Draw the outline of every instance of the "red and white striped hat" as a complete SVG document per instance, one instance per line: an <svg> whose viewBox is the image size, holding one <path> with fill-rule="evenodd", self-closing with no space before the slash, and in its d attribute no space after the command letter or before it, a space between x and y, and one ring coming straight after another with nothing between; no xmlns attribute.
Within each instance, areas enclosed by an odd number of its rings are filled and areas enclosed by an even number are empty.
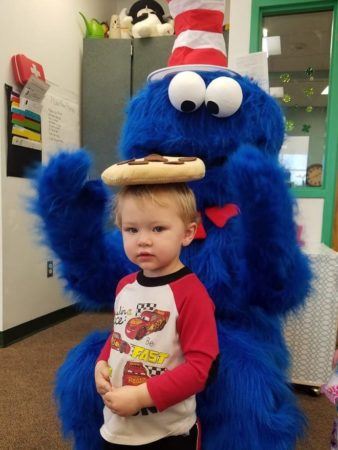
<svg viewBox="0 0 338 450"><path fill-rule="evenodd" d="M227 66L227 58L223 32L224 11L225 7L225 0L167 0L169 5L170 12L175 21L175 34L177 35L170 58L169 57L168 67L160 69L152 73L148 77L148 81L158 80L169 74L185 70L200 70L207 71L224 70Z"/></svg>

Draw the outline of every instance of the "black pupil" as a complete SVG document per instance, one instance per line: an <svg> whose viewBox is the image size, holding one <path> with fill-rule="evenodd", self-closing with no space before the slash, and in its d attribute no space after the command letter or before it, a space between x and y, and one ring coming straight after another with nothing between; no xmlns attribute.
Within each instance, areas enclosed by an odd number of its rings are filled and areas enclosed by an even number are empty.
<svg viewBox="0 0 338 450"><path fill-rule="evenodd" d="M217 115L219 112L219 107L216 103L212 101L208 101L207 104L207 109L210 114L212 114Z"/></svg>
<svg viewBox="0 0 338 450"><path fill-rule="evenodd" d="M184 112L191 112L195 110L196 106L194 102L186 100L187 101L182 102L181 107L181 111Z"/></svg>

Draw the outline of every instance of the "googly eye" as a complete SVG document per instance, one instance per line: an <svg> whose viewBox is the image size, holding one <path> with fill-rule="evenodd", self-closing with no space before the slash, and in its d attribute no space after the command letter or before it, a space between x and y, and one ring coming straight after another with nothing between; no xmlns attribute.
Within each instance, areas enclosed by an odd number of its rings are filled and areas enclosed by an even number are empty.
<svg viewBox="0 0 338 450"><path fill-rule="evenodd" d="M209 113L216 117L222 118L232 116L240 107L243 100L243 93L240 84L232 78L226 77L218 77L211 82L206 89L205 103Z"/></svg>
<svg viewBox="0 0 338 450"><path fill-rule="evenodd" d="M169 85L168 92L169 99L174 108L182 112L192 112L198 109L202 105L205 100L205 96L206 86L204 81L200 75L192 71L183 71L174 76Z"/></svg>

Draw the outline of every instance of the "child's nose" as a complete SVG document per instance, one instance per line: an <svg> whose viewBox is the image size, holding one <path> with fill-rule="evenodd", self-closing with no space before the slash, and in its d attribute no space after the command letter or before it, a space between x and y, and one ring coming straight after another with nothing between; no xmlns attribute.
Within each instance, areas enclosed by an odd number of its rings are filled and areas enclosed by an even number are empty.
<svg viewBox="0 0 338 450"><path fill-rule="evenodd" d="M147 246L151 245L151 240L149 235L147 234L149 233L141 233L139 238L139 242L138 242L140 246Z"/></svg>

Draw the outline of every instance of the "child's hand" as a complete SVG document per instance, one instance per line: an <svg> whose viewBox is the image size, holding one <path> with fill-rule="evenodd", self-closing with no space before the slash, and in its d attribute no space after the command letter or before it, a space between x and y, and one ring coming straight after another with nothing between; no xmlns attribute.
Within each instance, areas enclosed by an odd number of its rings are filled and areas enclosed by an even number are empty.
<svg viewBox="0 0 338 450"><path fill-rule="evenodd" d="M142 405L140 404L139 399L137 395L137 387L133 386L123 386L119 388L114 388L103 396L103 400L106 406L113 412L121 416L129 416L134 414L141 409Z"/></svg>
<svg viewBox="0 0 338 450"><path fill-rule="evenodd" d="M106 406L113 412L123 417L132 415L139 411L142 407L153 406L153 402L150 396L147 388L146 383L136 386L123 386L119 388L114 388L103 396L103 400Z"/></svg>
<svg viewBox="0 0 338 450"><path fill-rule="evenodd" d="M105 361L100 361L96 364L95 369L95 381L97 392L102 396L111 390L111 386L109 378L110 370L108 363Z"/></svg>

